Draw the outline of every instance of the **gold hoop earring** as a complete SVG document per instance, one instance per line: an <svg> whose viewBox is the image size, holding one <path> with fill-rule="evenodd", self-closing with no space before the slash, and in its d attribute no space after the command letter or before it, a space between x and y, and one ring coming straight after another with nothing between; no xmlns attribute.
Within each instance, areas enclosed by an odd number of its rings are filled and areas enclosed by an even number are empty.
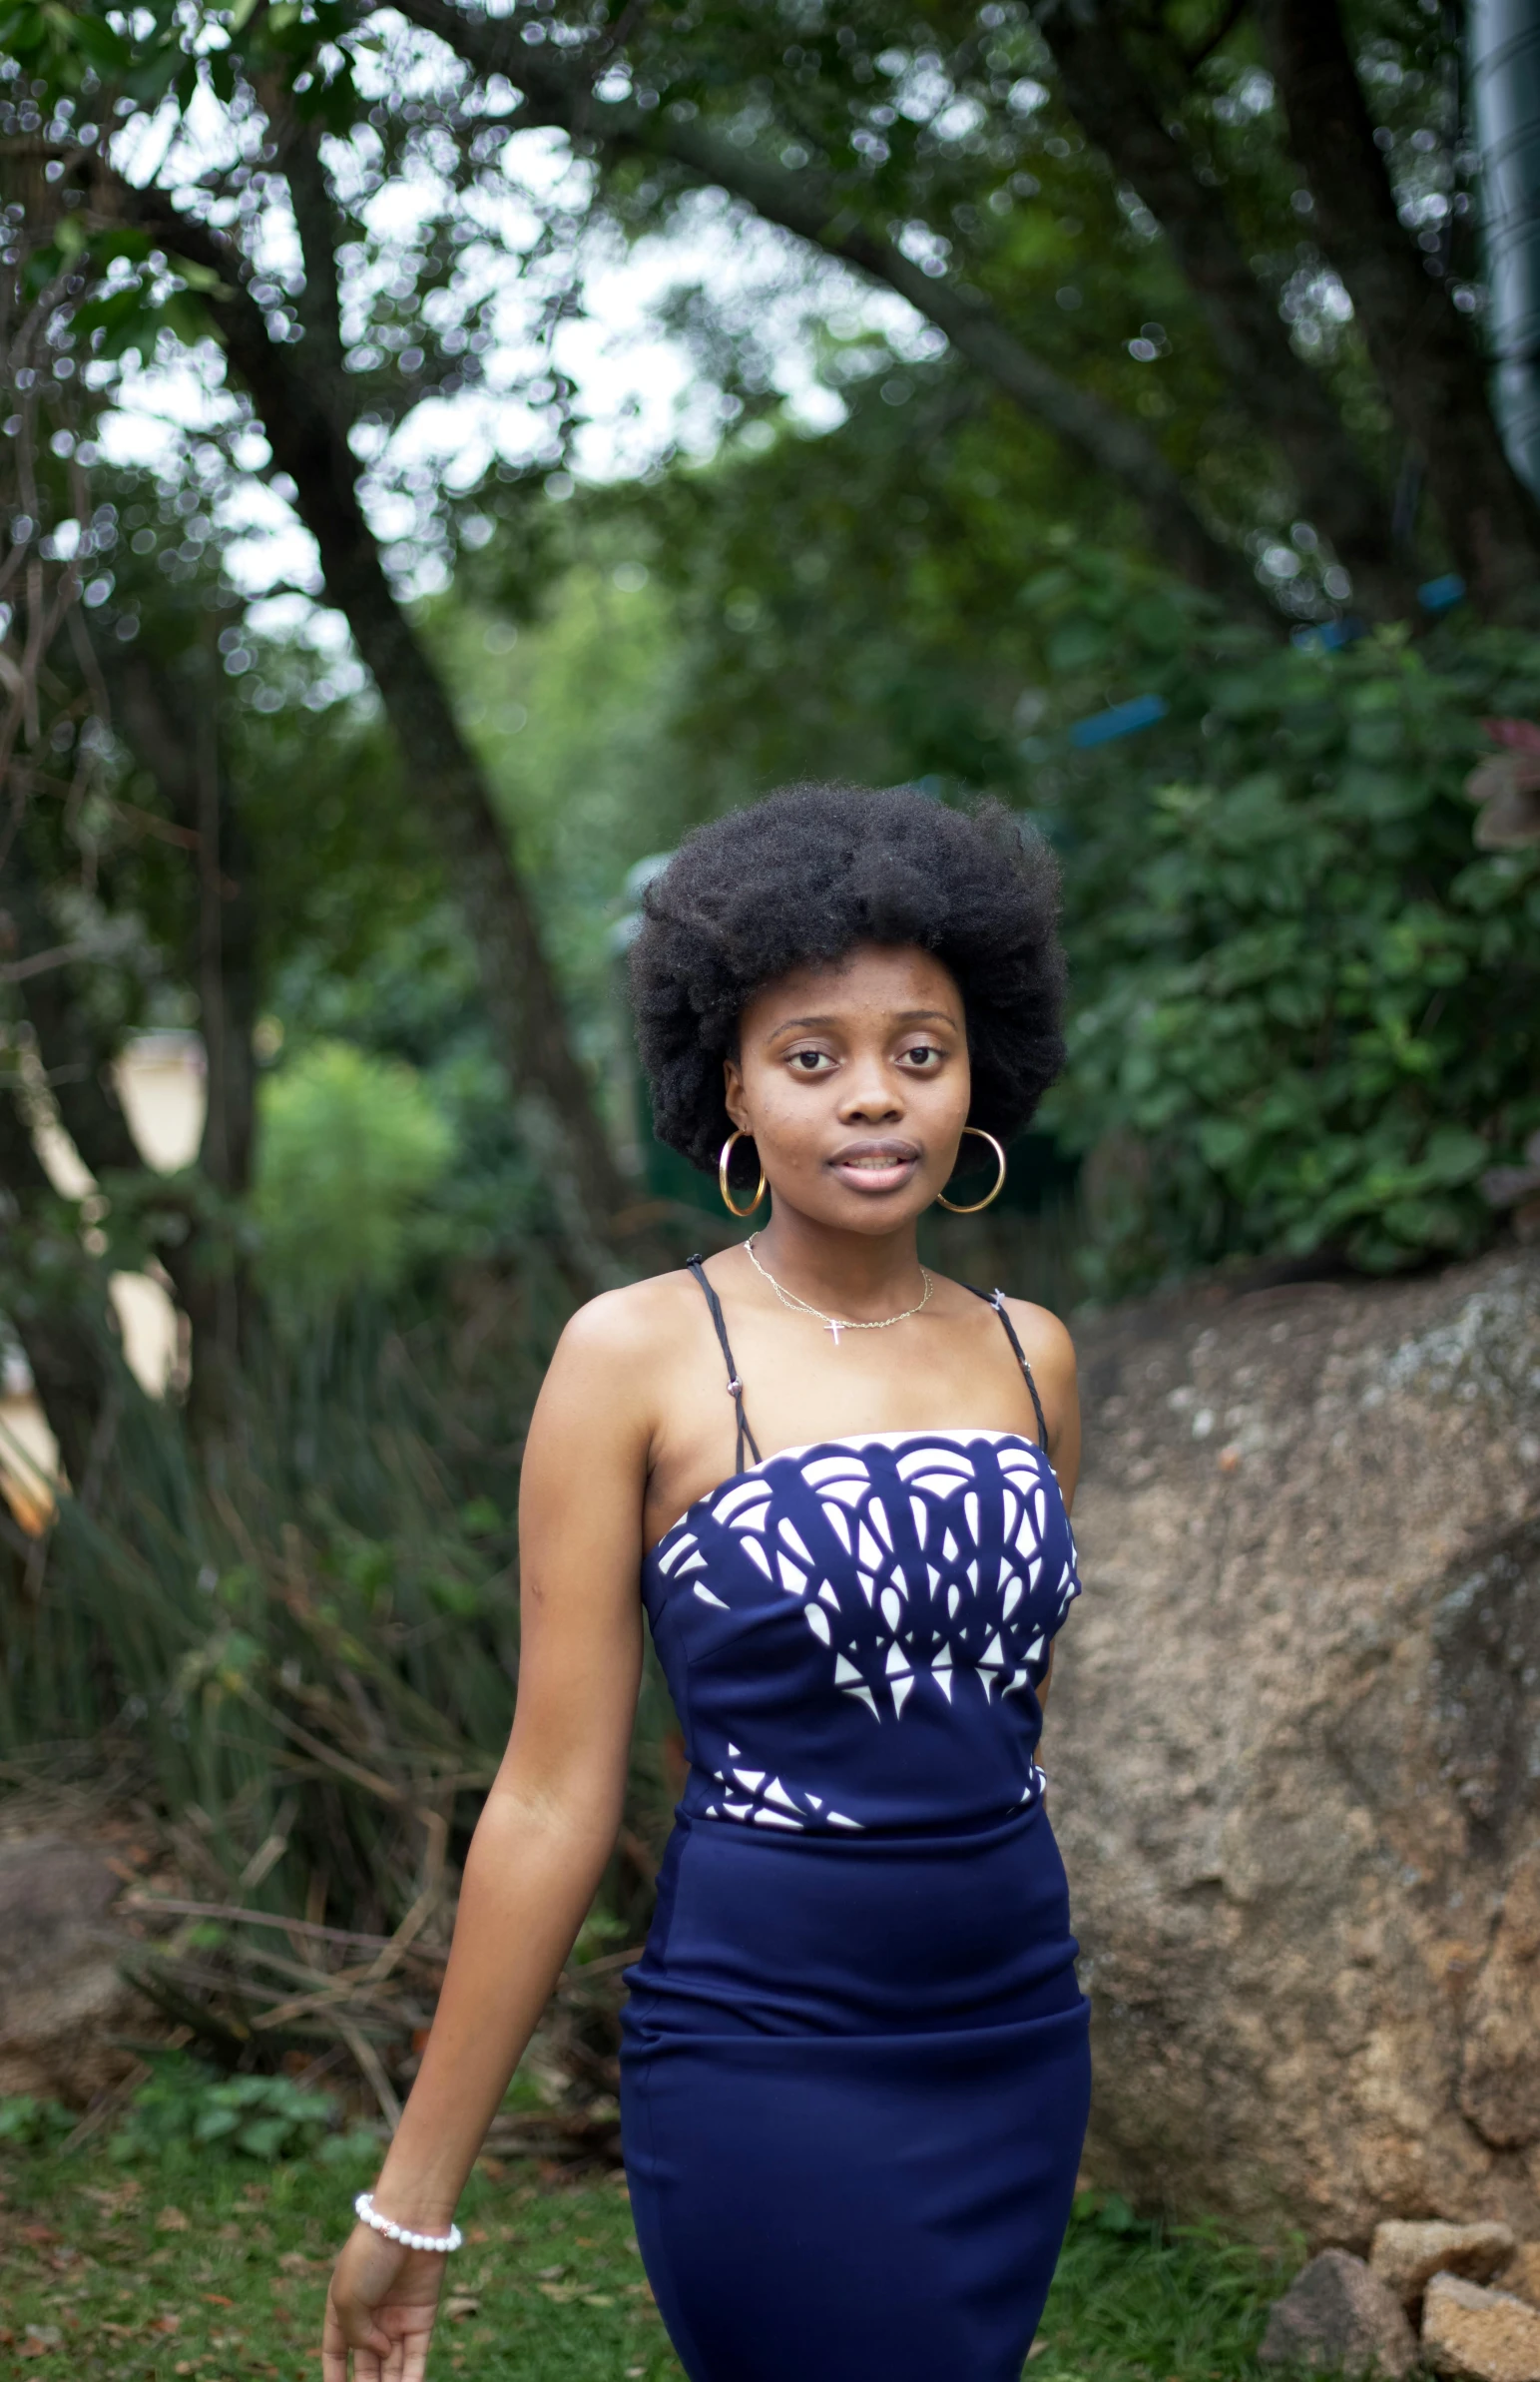
<svg viewBox="0 0 1540 2382"><path fill-rule="evenodd" d="M761 1166L755 1196L745 1208L734 1205L729 1178L730 1160L736 1143L742 1139L753 1139L741 1129L735 1129L723 1145L719 1160L719 1185L724 1203L733 1216L742 1219L752 1215L759 1205L766 1191L766 1177Z"/></svg>
<svg viewBox="0 0 1540 2382"><path fill-rule="evenodd" d="M1007 1167L1006 1155L1001 1143L984 1129L968 1125L963 1128L964 1134L973 1133L987 1142L994 1154L998 1169L996 1182L983 1200L967 1205L953 1202L938 1194L938 1204L952 1212L962 1214L978 1213L989 1206L998 1196L1005 1183Z"/></svg>

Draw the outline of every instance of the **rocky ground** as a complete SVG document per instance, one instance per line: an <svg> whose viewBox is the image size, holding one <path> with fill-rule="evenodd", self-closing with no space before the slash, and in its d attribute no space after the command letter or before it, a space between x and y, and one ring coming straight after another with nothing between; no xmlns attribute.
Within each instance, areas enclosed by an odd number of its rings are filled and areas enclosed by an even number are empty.
<svg viewBox="0 0 1540 2382"><path fill-rule="evenodd" d="M1540 2243L1520 2244L1505 2224L1391 2221L1377 2226L1367 2262L1334 2248L1315 2256L1274 2305L1260 2354L1265 2364L1401 2377L1419 2364L1463 2382L1533 2382L1540 2373Z"/></svg>

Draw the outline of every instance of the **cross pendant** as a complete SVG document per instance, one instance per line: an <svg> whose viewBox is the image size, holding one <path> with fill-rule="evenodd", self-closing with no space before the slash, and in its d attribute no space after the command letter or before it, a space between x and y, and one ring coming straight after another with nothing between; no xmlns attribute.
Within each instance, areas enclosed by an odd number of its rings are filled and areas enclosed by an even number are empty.
<svg viewBox="0 0 1540 2382"><path fill-rule="evenodd" d="M839 1343L839 1336L842 1325L836 1320L830 1320L825 1323L825 1328L830 1334L836 1349Z"/></svg>

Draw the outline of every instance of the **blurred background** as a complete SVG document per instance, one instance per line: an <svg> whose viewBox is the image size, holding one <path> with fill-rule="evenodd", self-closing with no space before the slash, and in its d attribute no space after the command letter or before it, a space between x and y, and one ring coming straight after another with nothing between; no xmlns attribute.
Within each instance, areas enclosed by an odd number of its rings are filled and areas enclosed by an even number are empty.
<svg viewBox="0 0 1540 2382"><path fill-rule="evenodd" d="M934 1261L1068 1311L1149 1294L1207 1269L1256 1282L1410 1275L1540 1231L1540 17L1514 0L1155 0L1155 5L584 5L156 4L0 11L3 403L0 573L0 1778L112 1778L148 1812L144 1865L191 1906L303 1920L311 2007L230 1935L145 1956L151 1997L211 2057L348 2061L388 2116L410 2072L431 1962L398 2006L330 1982L327 1924L385 1946L397 1982L444 1940L456 1858L508 1723L517 1664L515 1496L524 1423L563 1319L594 1290L739 1236L708 1182L653 1140L623 997L624 958L645 882L694 824L801 776L917 785L938 804L1000 797L1058 850L1073 983L1070 1061L987 1216L927 1226ZM648 1688L629 1819L588 1952L601 1962L643 1924L681 1756L661 1695ZM602 2067L610 2040L591 2012L571 2027Z"/></svg>

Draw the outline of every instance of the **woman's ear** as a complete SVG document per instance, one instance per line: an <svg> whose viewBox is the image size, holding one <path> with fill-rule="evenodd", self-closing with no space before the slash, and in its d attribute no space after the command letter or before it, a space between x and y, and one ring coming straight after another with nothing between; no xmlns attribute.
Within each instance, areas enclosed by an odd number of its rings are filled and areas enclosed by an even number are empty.
<svg viewBox="0 0 1540 2382"><path fill-rule="evenodd" d="M736 1058L729 1056L723 1060L725 1105L735 1128L747 1132L751 1131L745 1100L742 1074Z"/></svg>

